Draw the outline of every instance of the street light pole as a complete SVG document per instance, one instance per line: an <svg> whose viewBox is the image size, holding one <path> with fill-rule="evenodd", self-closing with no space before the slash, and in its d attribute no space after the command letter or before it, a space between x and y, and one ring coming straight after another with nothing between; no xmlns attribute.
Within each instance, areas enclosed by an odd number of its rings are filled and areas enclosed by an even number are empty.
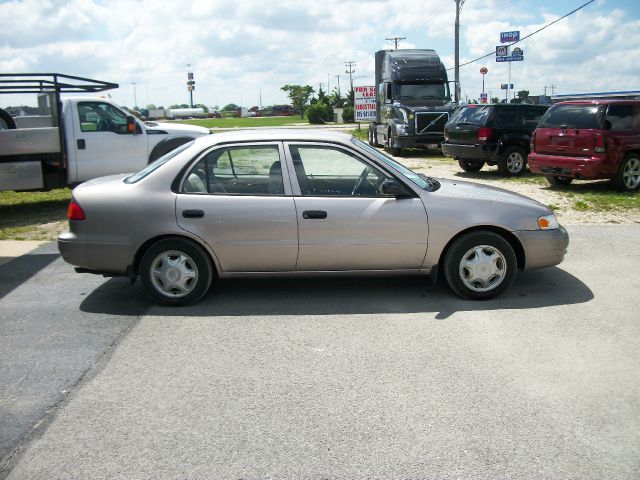
<svg viewBox="0 0 640 480"><path fill-rule="evenodd" d="M460 11L463 5L465 0L456 0L455 30L455 101L459 103L459 94L458 92L460 83L459 72L459 19Z"/></svg>
<svg viewBox="0 0 640 480"><path fill-rule="evenodd" d="M137 104L136 87L137 82L131 82L131 84L133 87L134 99L134 103L133 107L134 109L138 106Z"/></svg>

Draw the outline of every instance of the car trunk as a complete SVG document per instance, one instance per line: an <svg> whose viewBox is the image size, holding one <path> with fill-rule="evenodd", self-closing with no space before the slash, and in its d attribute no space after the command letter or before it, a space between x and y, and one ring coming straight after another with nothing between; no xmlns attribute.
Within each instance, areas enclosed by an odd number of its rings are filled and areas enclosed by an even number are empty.
<svg viewBox="0 0 640 480"><path fill-rule="evenodd" d="M535 152L542 154L551 154L561 156L582 156L594 154L596 129L556 128L537 128L535 136Z"/></svg>
<svg viewBox="0 0 640 480"><path fill-rule="evenodd" d="M550 109L542 119L535 133L535 139L534 148L537 153L562 156L581 156L590 155L594 153L598 131L602 129L603 117L603 108L597 105L589 104L558 104Z"/></svg>

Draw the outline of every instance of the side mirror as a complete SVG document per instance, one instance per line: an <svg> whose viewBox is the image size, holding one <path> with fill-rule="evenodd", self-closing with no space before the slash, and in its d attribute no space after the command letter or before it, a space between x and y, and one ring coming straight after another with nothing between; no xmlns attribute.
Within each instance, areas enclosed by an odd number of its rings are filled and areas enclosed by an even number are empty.
<svg viewBox="0 0 640 480"><path fill-rule="evenodd" d="M130 134L136 134L137 132L137 127L135 119L133 116L127 116L127 133Z"/></svg>
<svg viewBox="0 0 640 480"><path fill-rule="evenodd" d="M388 179L383 182L381 186L381 191L383 195L392 196L396 198L408 198L414 196L407 188L397 182L398 181Z"/></svg>

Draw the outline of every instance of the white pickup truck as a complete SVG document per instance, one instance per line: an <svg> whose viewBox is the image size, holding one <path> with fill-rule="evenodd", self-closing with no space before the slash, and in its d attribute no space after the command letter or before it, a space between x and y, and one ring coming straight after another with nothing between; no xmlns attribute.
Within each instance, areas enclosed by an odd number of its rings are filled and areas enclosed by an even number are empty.
<svg viewBox="0 0 640 480"><path fill-rule="evenodd" d="M47 189L76 184L100 176L137 171L153 160L196 137L209 134L209 129L190 125L164 123L142 122L107 98L82 96L60 98L61 93L98 92L118 87L117 84L59 74L0 74L0 94L12 93L19 94L32 93L38 95L37 114L11 116L8 112L0 109L0 190L18 190Z"/></svg>

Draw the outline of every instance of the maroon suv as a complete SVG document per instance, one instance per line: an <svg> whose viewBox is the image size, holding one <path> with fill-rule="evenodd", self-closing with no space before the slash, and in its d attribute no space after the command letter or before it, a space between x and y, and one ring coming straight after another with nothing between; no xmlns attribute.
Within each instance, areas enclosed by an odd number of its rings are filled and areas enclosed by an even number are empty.
<svg viewBox="0 0 640 480"><path fill-rule="evenodd" d="M640 100L595 100L593 101L569 101L559 103L550 108L541 120L531 139L531 152L528 157L529 168L532 172L544 174L551 185L568 185L574 179L611 179L617 188L624 191L637 191L640 186Z"/></svg>

